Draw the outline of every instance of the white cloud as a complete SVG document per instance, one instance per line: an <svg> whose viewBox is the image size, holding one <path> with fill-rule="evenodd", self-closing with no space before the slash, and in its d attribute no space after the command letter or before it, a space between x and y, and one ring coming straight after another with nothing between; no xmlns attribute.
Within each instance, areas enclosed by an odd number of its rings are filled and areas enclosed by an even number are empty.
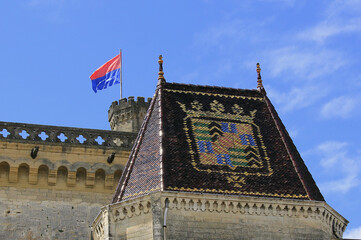
<svg viewBox="0 0 361 240"><path fill-rule="evenodd" d="M294 77L305 80L309 79L313 79L317 77L327 75L333 73L346 63L345 62L342 57L341 54L335 51L327 50L313 51L300 48L292 47L286 47L279 49L275 50L268 53L267 59L270 64L270 72L273 77L277 77L283 74Z"/></svg>
<svg viewBox="0 0 361 240"><path fill-rule="evenodd" d="M195 72L191 72L186 74L183 74L180 76L181 82L187 83L191 83L196 82L196 81L199 77L200 74L196 71Z"/></svg>
<svg viewBox="0 0 361 240"><path fill-rule="evenodd" d="M296 87L292 88L289 92L285 93L281 93L274 89L269 87L266 88L269 96L271 100L280 105L280 110L283 112L288 112L297 109L303 108L308 106L315 102L319 99L326 95L327 91L325 88L321 88L316 85L309 85L311 86L300 87Z"/></svg>
<svg viewBox="0 0 361 240"><path fill-rule="evenodd" d="M269 70L271 77L284 79L285 80L293 79L290 85L292 86L291 90L285 93L281 93L271 88L267 87L269 94L273 101L281 105L280 110L285 112L306 107L316 102L328 93L328 88L323 85L321 76L325 76L331 74L336 71L345 64L345 63L340 54L335 51L327 50L314 51L293 47L286 47L284 48L277 49L266 54L266 62L270 65L266 68ZM300 84L301 82L303 86L296 86Z"/></svg>
<svg viewBox="0 0 361 240"><path fill-rule="evenodd" d="M208 48L213 48L215 47L221 49L225 49L231 46L238 45L242 41L247 38L249 41L250 35L249 27L250 29L250 24L244 23L242 19L235 19L231 20L228 20L211 27L202 32L196 34L195 39L195 43L202 48L206 49L208 52Z"/></svg>
<svg viewBox="0 0 361 240"><path fill-rule="evenodd" d="M361 7L360 0L335 0L329 3L329 5L325 12L325 13L328 18L341 17L345 15L352 16L356 15L360 13L361 13Z"/></svg>
<svg viewBox="0 0 361 240"><path fill-rule="evenodd" d="M348 192L351 189L360 185L360 182L356 175L351 175L332 181L323 182L319 184L319 185L322 190L322 192L328 193L332 192L336 193L340 193L344 194Z"/></svg>
<svg viewBox="0 0 361 240"><path fill-rule="evenodd" d="M356 187L361 185L361 176L360 178L361 168L360 155L350 154L348 149L349 145L345 142L333 141L328 141L318 145L314 152L321 156L320 164L325 172L327 173L327 179L319 184L322 192L327 193L335 192L344 194Z"/></svg>
<svg viewBox="0 0 361 240"><path fill-rule="evenodd" d="M345 118L350 117L351 113L354 109L355 108L358 101L357 99L352 98L344 96L342 96L333 99L327 103L323 106L321 111L321 115L326 118L337 117Z"/></svg>
<svg viewBox="0 0 361 240"><path fill-rule="evenodd" d="M315 41L319 43L323 43L326 39L335 35L341 34L344 33L349 33L356 32L361 30L361 19L351 19L353 20L349 20L349 22L345 23L336 23L328 21L324 21L313 27L302 32L298 34L298 37L302 39Z"/></svg>
<svg viewBox="0 0 361 240"><path fill-rule="evenodd" d="M226 23L215 26L211 28L204 32L202 32L197 35L195 40L197 44L201 45L203 47L209 47L216 46L221 48L225 46L224 43L225 42L229 43L229 41L224 41L231 39L233 43L234 42L238 42L241 38L243 36L244 36L246 26L241 20L237 19L232 21L227 21Z"/></svg>
<svg viewBox="0 0 361 240"><path fill-rule="evenodd" d="M346 145L347 147L347 142L329 141L321 144L317 146L317 150L323 154L324 156L321 160L320 162L323 167L328 169L332 167L341 159L345 159L346 152L345 149Z"/></svg>
<svg viewBox="0 0 361 240"><path fill-rule="evenodd" d="M270 35L271 34L267 33L267 37L264 37L269 30L265 27L270 25L274 20L274 16L268 16L268 17L258 21L251 21L247 18L243 18L238 16L234 17L234 14L228 14L225 20L211 26L196 34L194 39L194 43L199 47L208 51L210 47L211 48L217 48L222 50L227 49L234 55L235 50L240 48L245 45L250 43L252 44L266 41L270 41Z"/></svg>
<svg viewBox="0 0 361 240"><path fill-rule="evenodd" d="M357 239L361 239L361 225L360 227L351 229L347 230L349 229L346 230L343 236L343 238L348 238L353 239L351 238Z"/></svg>
<svg viewBox="0 0 361 240"><path fill-rule="evenodd" d="M292 139L294 139L298 136L299 132L297 129L292 129L288 130L288 132Z"/></svg>
<svg viewBox="0 0 361 240"><path fill-rule="evenodd" d="M31 6L39 6L44 5L48 6L53 5L58 5L63 3L65 1L63 0L30 0L29 2L28 0L28 5Z"/></svg>
<svg viewBox="0 0 361 240"><path fill-rule="evenodd" d="M78 1L58 0L27 0L24 4L24 6L28 8L31 11L42 11L42 14L37 14L36 16L45 20L48 21L56 23L62 23L67 20L66 19L64 15L65 13L66 15L66 8L77 6L78 8L79 3Z"/></svg>
<svg viewBox="0 0 361 240"><path fill-rule="evenodd" d="M285 4L289 6L292 6L298 1L294 0L260 0L263 2L278 3L280 3Z"/></svg>
<svg viewBox="0 0 361 240"><path fill-rule="evenodd" d="M359 0L333 0L328 6L324 12L325 18L318 23L314 26L298 34L298 38L308 40L315 41L319 43L323 43L329 38L338 35L348 33L354 33L361 32L361 18L359 17L361 12L361 4Z"/></svg>

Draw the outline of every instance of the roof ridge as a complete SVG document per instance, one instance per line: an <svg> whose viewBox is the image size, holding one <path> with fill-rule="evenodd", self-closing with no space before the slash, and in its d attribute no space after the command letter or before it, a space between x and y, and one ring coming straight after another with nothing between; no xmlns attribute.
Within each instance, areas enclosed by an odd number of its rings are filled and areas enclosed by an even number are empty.
<svg viewBox="0 0 361 240"><path fill-rule="evenodd" d="M160 117L159 123L160 127L159 125L160 132L159 130L160 144L160 152L159 150L160 156L160 172L161 178L160 176L161 186L161 191L165 190L164 189L164 182L163 163L163 148L164 150L163 141L164 137L163 130L163 101L162 96L164 83L159 85L159 102L158 100L159 108L159 119Z"/></svg>
<svg viewBox="0 0 361 240"><path fill-rule="evenodd" d="M155 93L149 107L144 120L140 129L138 135L136 139L127 163L124 169L125 170L122 175L119 182L116 190L113 196L113 198L112 202L119 202L122 197L124 193L127 182L129 180L130 174L134 165L135 161L134 161L137 156L144 134L150 118L153 111L156 100L157 99L159 90L161 85L158 85L156 89Z"/></svg>
<svg viewBox="0 0 361 240"><path fill-rule="evenodd" d="M250 89L240 88L228 87L224 87L212 85L207 85L193 84L189 84L173 82L166 82L166 85L173 85L186 86L203 87L217 89L221 89L238 90L255 91L260 91L257 89Z"/></svg>

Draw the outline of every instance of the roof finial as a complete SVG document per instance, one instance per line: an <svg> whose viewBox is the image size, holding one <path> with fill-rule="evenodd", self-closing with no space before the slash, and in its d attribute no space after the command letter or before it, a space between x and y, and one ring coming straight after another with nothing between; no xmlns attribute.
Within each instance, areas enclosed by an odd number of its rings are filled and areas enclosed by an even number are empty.
<svg viewBox="0 0 361 240"><path fill-rule="evenodd" d="M158 76L159 74L158 80L165 80L163 74L164 76L163 68L163 64L162 55L160 55L159 58L158 62L159 64L159 71Z"/></svg>
<svg viewBox="0 0 361 240"><path fill-rule="evenodd" d="M257 87L259 90L263 89L262 79L261 78L261 73L260 75L261 71L260 64L258 63L255 65L257 66L257 70L256 70L258 75L257 78Z"/></svg>

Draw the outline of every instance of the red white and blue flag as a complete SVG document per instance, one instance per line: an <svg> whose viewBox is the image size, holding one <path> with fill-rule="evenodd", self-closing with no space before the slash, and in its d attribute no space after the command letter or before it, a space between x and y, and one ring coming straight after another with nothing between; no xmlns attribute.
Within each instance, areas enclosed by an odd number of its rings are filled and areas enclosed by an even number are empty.
<svg viewBox="0 0 361 240"><path fill-rule="evenodd" d="M116 56L107 62L95 71L90 77L92 84L92 85L93 90L96 94L97 90L102 90L115 84L120 84L121 79L121 51L120 54Z"/></svg>

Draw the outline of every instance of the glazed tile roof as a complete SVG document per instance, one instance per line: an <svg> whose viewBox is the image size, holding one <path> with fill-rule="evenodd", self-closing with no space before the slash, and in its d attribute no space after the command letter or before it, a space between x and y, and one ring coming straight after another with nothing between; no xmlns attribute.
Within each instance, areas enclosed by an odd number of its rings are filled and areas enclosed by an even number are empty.
<svg viewBox="0 0 361 240"><path fill-rule="evenodd" d="M227 194L312 200L324 201L323 197L266 94L264 90L250 90L168 83L164 81L159 84L140 133L113 199L116 202L144 195L156 191L180 191L204 193Z"/></svg>
<svg viewBox="0 0 361 240"><path fill-rule="evenodd" d="M151 103L144 121L134 145L129 159L115 193L113 202L115 201L124 200L145 195L157 191L161 191L161 155L160 151L161 137L159 133L161 129L160 118L160 98L159 89L157 89L156 93Z"/></svg>

